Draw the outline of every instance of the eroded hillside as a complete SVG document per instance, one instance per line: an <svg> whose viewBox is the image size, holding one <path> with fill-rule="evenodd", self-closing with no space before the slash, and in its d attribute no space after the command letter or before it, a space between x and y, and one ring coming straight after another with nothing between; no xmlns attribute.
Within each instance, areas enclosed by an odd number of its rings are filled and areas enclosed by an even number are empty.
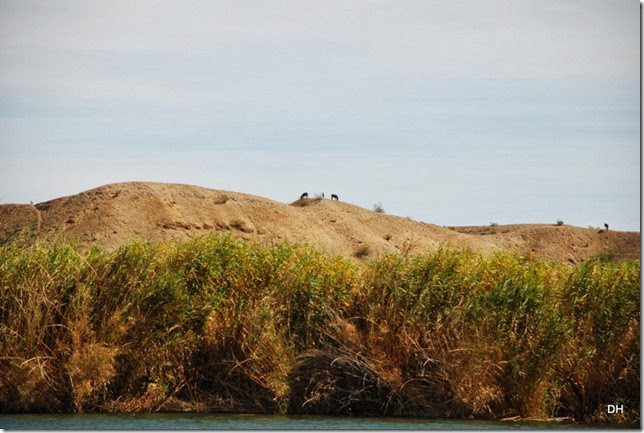
<svg viewBox="0 0 644 433"><path fill-rule="evenodd" d="M253 195L178 184L130 182L107 185L77 194L32 205L9 204L0 206L0 243L15 240L28 244L38 240L71 240L87 247L96 244L113 249L135 238L158 240L199 236L215 232L229 232L250 241L271 244L287 240L298 243L308 243L331 255L360 256L373 259L384 253L414 254L428 250L434 250L444 243L486 253L502 250L577 263L598 255L623 258L640 256L640 237L638 232L601 231L570 226L526 224L489 227L458 227L448 228L372 211L347 203L329 200L307 199L302 206L282 203Z"/></svg>

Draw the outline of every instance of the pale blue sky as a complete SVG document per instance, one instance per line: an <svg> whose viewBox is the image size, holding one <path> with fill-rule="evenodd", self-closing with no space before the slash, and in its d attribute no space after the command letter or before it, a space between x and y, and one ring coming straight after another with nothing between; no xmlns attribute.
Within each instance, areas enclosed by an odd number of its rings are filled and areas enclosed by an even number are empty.
<svg viewBox="0 0 644 433"><path fill-rule="evenodd" d="M0 203L39 202L79 192L108 183L134 180L184 183L253 194L284 202L296 200L301 192L338 194L341 199L367 208L380 201L388 213L445 226L564 221L581 227L609 224L617 230L639 230L640 212L640 4L634 0L494 0L142 1L0 1Z"/></svg>

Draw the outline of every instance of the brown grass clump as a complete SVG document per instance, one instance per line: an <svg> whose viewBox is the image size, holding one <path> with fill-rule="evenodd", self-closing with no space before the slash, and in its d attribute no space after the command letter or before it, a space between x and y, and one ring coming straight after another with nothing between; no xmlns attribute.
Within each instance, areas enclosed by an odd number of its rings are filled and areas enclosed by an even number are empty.
<svg viewBox="0 0 644 433"><path fill-rule="evenodd" d="M365 245L364 245L362 246L361 246L355 251L354 256L358 258L362 258L366 257L370 254L370 250L369 246Z"/></svg>
<svg viewBox="0 0 644 433"><path fill-rule="evenodd" d="M105 400L108 385L114 377L116 373L115 366L115 357L118 351L116 348L104 346L100 344L91 343L86 344L74 351L68 359L65 366L69 379L73 403L77 410L80 411L85 407L98 405Z"/></svg>
<svg viewBox="0 0 644 433"><path fill-rule="evenodd" d="M212 202L215 204L225 204L231 198L226 194L221 194Z"/></svg>
<svg viewBox="0 0 644 433"><path fill-rule="evenodd" d="M301 354L289 378L291 392L288 409L289 413L328 415L380 416L394 414L398 409L398 402L393 391L370 360L357 353L346 352L337 350L314 350Z"/></svg>
<svg viewBox="0 0 644 433"><path fill-rule="evenodd" d="M230 221L229 226L238 230L242 231L246 231L247 229L246 223L243 220L237 219Z"/></svg>
<svg viewBox="0 0 644 433"><path fill-rule="evenodd" d="M302 198L304 199L299 199L295 201L290 204L291 206L300 207L304 207L319 203L323 199L321 198Z"/></svg>

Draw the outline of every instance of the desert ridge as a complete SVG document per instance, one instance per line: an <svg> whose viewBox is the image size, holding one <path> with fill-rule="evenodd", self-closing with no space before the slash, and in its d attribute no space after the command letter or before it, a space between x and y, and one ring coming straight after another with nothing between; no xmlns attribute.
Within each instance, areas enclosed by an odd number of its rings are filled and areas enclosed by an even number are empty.
<svg viewBox="0 0 644 433"><path fill-rule="evenodd" d="M384 254L413 255L438 249L442 245L470 249L487 255L499 251L508 251L558 261L577 263L599 256L621 259L640 257L640 233L624 232L551 224L523 224L465 227L445 227L373 211L343 201L307 197L288 204L253 195L180 184L144 182L126 182L106 185L74 195L59 198L36 204L0 204L0 244L18 240L23 244L45 241L68 240L87 248L94 244L112 250L135 239L155 241L203 236L213 233L228 233L252 242L275 244L284 241L309 244L330 255L339 255L365 260L377 258Z"/></svg>

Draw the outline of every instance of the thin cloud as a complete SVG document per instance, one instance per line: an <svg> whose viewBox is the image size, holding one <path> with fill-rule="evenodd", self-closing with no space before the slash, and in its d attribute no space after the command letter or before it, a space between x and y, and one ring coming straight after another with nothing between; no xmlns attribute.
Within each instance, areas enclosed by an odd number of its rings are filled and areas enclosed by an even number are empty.
<svg viewBox="0 0 644 433"><path fill-rule="evenodd" d="M502 222L496 210L520 221L563 219L568 223L591 224L599 210L632 230L639 226L639 160L639 9L636 3L593 0L518 2L513 0L260 2L198 1L85 2L68 0L55 2L13 1L0 3L0 196L15 202L41 201L110 182L132 180L169 181L242 191L288 202L299 183L323 190L328 188L367 208L379 200L391 212L445 225Z"/></svg>

